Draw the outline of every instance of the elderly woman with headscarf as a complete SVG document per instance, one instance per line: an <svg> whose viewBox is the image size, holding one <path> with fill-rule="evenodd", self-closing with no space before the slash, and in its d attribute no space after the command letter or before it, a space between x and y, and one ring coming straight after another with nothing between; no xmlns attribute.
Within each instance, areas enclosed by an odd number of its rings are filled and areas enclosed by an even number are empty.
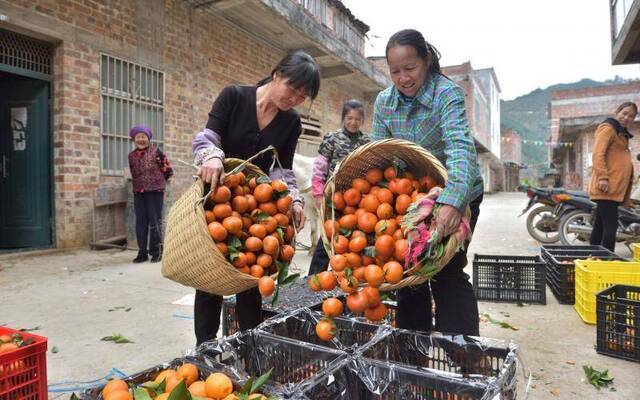
<svg viewBox="0 0 640 400"><path fill-rule="evenodd" d="M151 262L157 262L161 260L161 252L160 248L162 223L161 223L164 194L166 182L173 174L171 163L161 150L150 142L153 135L151 129L144 125L139 125L132 128L129 134L135 144L135 149L129 153L128 158L132 178L134 197L134 206L136 218L136 236L139 249L137 257L132 261L136 263L146 262L151 255Z"/></svg>

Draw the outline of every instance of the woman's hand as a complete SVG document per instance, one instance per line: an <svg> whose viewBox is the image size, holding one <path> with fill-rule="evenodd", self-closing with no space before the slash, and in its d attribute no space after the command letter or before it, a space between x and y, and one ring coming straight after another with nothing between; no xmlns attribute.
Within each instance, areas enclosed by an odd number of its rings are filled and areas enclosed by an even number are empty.
<svg viewBox="0 0 640 400"><path fill-rule="evenodd" d="M292 206L292 212L293 220L298 231L302 230L306 221L306 217L305 216L303 207L301 203L299 202L294 202Z"/></svg>
<svg viewBox="0 0 640 400"><path fill-rule="evenodd" d="M450 205L442 204L439 209L438 213L436 217L436 228L437 228L441 238L447 237L451 234L455 233L458 228L459 227L462 215L459 210L454 207Z"/></svg>
<svg viewBox="0 0 640 400"><path fill-rule="evenodd" d="M219 182L221 182L224 177L224 169L222 161L218 158L211 158L203 163L198 169L197 176L201 178L203 182L211 184L211 191L215 190Z"/></svg>
<svg viewBox="0 0 640 400"><path fill-rule="evenodd" d="M609 183L608 180L600 180L598 183L598 189L603 192L606 193L608 192Z"/></svg>

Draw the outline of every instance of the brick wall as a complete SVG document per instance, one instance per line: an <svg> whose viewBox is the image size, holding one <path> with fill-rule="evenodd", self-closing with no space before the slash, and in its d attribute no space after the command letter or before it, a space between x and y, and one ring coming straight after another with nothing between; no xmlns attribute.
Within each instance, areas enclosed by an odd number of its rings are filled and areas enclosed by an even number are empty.
<svg viewBox="0 0 640 400"><path fill-rule="evenodd" d="M516 131L512 129L505 129L501 129L501 160L506 161L518 163L522 163L522 141L520 135Z"/></svg>
<svg viewBox="0 0 640 400"><path fill-rule="evenodd" d="M192 160L191 139L205 125L208 112L216 96L225 85L232 83L253 84L266 75L284 54L225 21L206 8L194 10L181 1L125 0L111 2L107 5L91 0L0 0L0 5L12 24L55 41L53 97L54 194L57 247L73 247L87 244L93 236L94 200L97 191L112 188L115 192L125 185L124 177L102 175L100 171L100 111L99 72L100 54L104 53L160 70L165 73L164 144L165 152L172 159ZM325 79L322 83L320 94L311 107L311 114L322 121L325 132L339 128L342 102L350 98L363 98L363 93L347 93L334 83ZM168 204L192 181L193 170L174 162L176 175L167 192ZM98 238L121 234L123 227L114 222L99 225ZM95 217L100 221L109 221L112 214L101 209ZM364 129L369 130L372 104L366 102L367 120ZM309 103L298 108L301 113L309 113Z"/></svg>

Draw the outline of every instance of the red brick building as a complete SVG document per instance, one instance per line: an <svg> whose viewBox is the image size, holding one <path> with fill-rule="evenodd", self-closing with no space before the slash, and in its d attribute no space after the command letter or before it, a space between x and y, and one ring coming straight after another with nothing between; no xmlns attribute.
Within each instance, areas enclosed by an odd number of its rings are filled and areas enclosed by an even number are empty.
<svg viewBox="0 0 640 400"><path fill-rule="evenodd" d="M503 166L504 176L504 191L511 192L516 191L520 181L519 176L520 169L524 167L522 163L522 140L520 135L514 129L502 128L501 131L501 156L500 158Z"/></svg>
<svg viewBox="0 0 640 400"><path fill-rule="evenodd" d="M550 127L550 145L552 149L550 153L551 160L560 173L563 187L576 189L587 189L591 174L591 154L593 147L595 131L599 123L614 113L618 105L626 101L633 101L640 105L640 81L624 84L569 90L554 91L551 96L551 101L549 105ZM640 142L636 136L630 143L632 154L640 153ZM632 134L639 134L640 124L637 120L629 129ZM640 172L640 165L634 158L635 176Z"/></svg>
<svg viewBox="0 0 640 400"><path fill-rule="evenodd" d="M154 140L174 162L177 173L167 191L168 204L192 181L193 170L176 163L177 159L192 160L191 139L205 124L213 100L224 86L233 83L252 84L263 78L288 50L302 49L312 54L321 66L323 78L319 98L300 107L305 129L298 150L301 154L314 155L322 134L339 126L342 102L355 97L365 102L369 116L377 92L390 84L389 79L364 58L364 36L368 28L337 0L220 0L157 1L149 0L117 0L106 3L90 0L0 0L0 138L0 167L0 248L33 247L73 247L125 234L127 184L122 171L127 167L126 156L131 148L127 129L138 123L148 123L154 130Z"/></svg>

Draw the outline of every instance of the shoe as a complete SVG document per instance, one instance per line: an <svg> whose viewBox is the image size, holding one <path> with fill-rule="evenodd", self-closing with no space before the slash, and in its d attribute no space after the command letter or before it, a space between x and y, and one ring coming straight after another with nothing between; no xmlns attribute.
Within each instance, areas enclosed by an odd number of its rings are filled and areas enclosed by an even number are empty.
<svg viewBox="0 0 640 400"><path fill-rule="evenodd" d="M151 263L155 263L161 261L162 257L161 255L156 255L152 256L152 257L150 261Z"/></svg>
<svg viewBox="0 0 640 400"><path fill-rule="evenodd" d="M143 254L138 254L138 255L133 261L133 263L142 263L147 261L148 260L148 256Z"/></svg>

